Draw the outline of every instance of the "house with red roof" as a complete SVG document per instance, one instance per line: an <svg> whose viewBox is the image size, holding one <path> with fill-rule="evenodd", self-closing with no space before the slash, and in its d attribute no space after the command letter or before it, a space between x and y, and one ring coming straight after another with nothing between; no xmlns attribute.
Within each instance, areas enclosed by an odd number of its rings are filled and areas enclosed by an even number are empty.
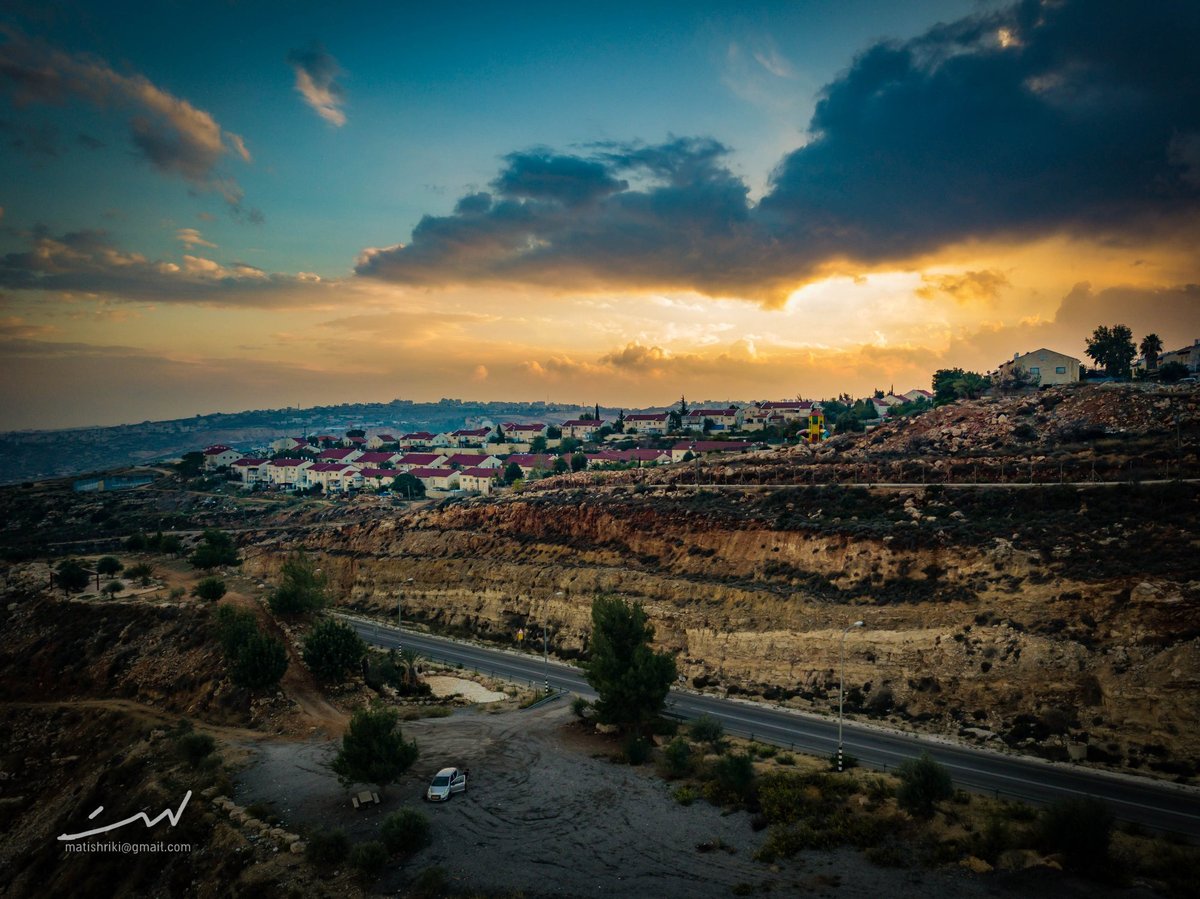
<svg viewBox="0 0 1200 899"><path fill-rule="evenodd" d="M494 428L483 428L469 429L465 428L451 432L448 436L447 446L460 447L475 447L482 446L490 435L494 433Z"/></svg>
<svg viewBox="0 0 1200 899"><path fill-rule="evenodd" d="M506 457L503 461L503 469L507 469L510 464L516 464L521 470L523 477L528 477L534 470L551 471L555 457L548 454L513 454Z"/></svg>
<svg viewBox="0 0 1200 899"><path fill-rule="evenodd" d="M274 440L271 444L271 448L273 452L293 452L309 447L309 442L303 437L285 437Z"/></svg>
<svg viewBox="0 0 1200 899"><path fill-rule="evenodd" d="M305 476L310 486L319 484L325 494L335 494L348 492L351 488L362 487L363 480L359 470L355 466L345 463L332 463L318 462L308 467L305 472Z"/></svg>
<svg viewBox="0 0 1200 899"><path fill-rule="evenodd" d="M316 458L318 462L328 463L331 462L340 462L349 463L359 458L362 454L361 450L350 448L336 448L321 451Z"/></svg>
<svg viewBox="0 0 1200 899"><path fill-rule="evenodd" d="M366 489L373 489L377 490L391 485L395 479L401 472L395 469L384 469L367 467L358 470L362 479L362 486Z"/></svg>
<svg viewBox="0 0 1200 899"><path fill-rule="evenodd" d="M561 426L562 436L583 440L592 440L601 428L611 423L601 420L582 419L563 422Z"/></svg>
<svg viewBox="0 0 1200 899"><path fill-rule="evenodd" d="M423 484L426 490L451 490L457 488L459 481L459 472L454 470L442 468L414 468L408 472Z"/></svg>
<svg viewBox="0 0 1200 899"><path fill-rule="evenodd" d="M665 434L668 429L669 415L666 411L661 413L637 413L626 415L624 419L624 433L629 434L634 433L646 435L658 435Z"/></svg>
<svg viewBox="0 0 1200 899"><path fill-rule="evenodd" d="M467 468L471 467L488 468L500 468L503 464L498 457L488 454L452 453L446 457L445 465L454 468Z"/></svg>
<svg viewBox="0 0 1200 899"><path fill-rule="evenodd" d="M495 468L472 467L463 469L458 472L460 489L477 492L486 495L490 494L502 473Z"/></svg>
<svg viewBox="0 0 1200 899"><path fill-rule="evenodd" d="M311 467L314 463L308 459L288 458L272 459L266 467L267 480L271 485L287 489L303 488L307 486L307 481L304 474L307 468Z"/></svg>
<svg viewBox="0 0 1200 899"><path fill-rule="evenodd" d="M501 431L509 441L521 443L530 442L537 437L545 437L547 433L547 425L543 423L519 423L509 422L501 425Z"/></svg>
<svg viewBox="0 0 1200 899"><path fill-rule="evenodd" d="M407 453L394 463L396 469L407 470L420 467L435 468L445 468L448 454L438 453Z"/></svg>
<svg viewBox="0 0 1200 899"><path fill-rule="evenodd" d="M690 410L683 418L683 429L703 432L706 420L711 422L710 431L725 431L737 429L740 423L740 411L734 406L722 408L698 408Z"/></svg>
<svg viewBox="0 0 1200 899"><path fill-rule="evenodd" d="M905 392L901 397L910 402L916 402L923 399L931 403L935 400L935 394L930 391L918 388Z"/></svg>
<svg viewBox="0 0 1200 899"><path fill-rule="evenodd" d="M673 463L683 461L684 456L690 453L694 456L699 456L724 453L738 453L750 450L753 446L749 442L743 441L682 441L677 443L672 447L671 454Z"/></svg>
<svg viewBox="0 0 1200 899"><path fill-rule="evenodd" d="M378 468L387 465L395 465L403 457L401 453L386 451L360 453L357 457L343 460L361 469L372 467Z"/></svg>
<svg viewBox="0 0 1200 899"><path fill-rule="evenodd" d="M415 447L419 447L430 446L437 435L430 432L423 431L406 433L399 438L398 443L401 449L411 449Z"/></svg>
<svg viewBox="0 0 1200 899"><path fill-rule="evenodd" d="M366 445L369 450L378 450L385 445L398 444L399 438L391 433L381 432L368 437Z"/></svg>
<svg viewBox="0 0 1200 899"><path fill-rule="evenodd" d="M211 470L228 466L242 457L242 453L224 444L216 444L203 449L204 465L205 470Z"/></svg>
<svg viewBox="0 0 1200 899"><path fill-rule="evenodd" d="M231 468L240 478L243 484L249 486L266 481L266 467L269 463L268 459L245 457L232 462Z"/></svg>

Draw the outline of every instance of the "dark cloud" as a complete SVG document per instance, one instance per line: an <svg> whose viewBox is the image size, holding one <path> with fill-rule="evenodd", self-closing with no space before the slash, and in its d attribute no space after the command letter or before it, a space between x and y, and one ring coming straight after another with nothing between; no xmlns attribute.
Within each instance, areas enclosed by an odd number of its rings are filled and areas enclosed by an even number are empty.
<svg viewBox="0 0 1200 899"><path fill-rule="evenodd" d="M245 307L296 307L326 301L328 285L314 275L273 274L240 262L223 264L201 256L184 254L181 262L149 260L141 254L124 251L112 243L106 232L93 230L77 231L55 236L40 228L31 235L29 249L0 256L0 288L17 291L97 294L119 300L162 303L189 303Z"/></svg>
<svg viewBox="0 0 1200 899"><path fill-rule="evenodd" d="M908 42L881 42L867 49L822 93L810 124L811 141L782 159L760 204L750 204L745 183L728 170L724 145L704 138L676 138L659 145L599 144L576 156L545 151L512 154L494 184L495 198L465 197L453 215L421 219L408 245L364 252L359 274L411 283L511 281L580 287L670 287L777 302L828 262L846 259L866 264L905 260L969 239L1025 240L1059 232L1086 238L1152 240L1161 233L1200 225L1200 4L1176 2L1133 4L1120 0L1029 1L931 29Z"/></svg>
<svg viewBox="0 0 1200 899"><path fill-rule="evenodd" d="M102 110L121 109L127 114L131 140L144 158L161 171L182 177L198 190L219 192L235 212L241 211L242 191L234 179L217 171L218 164L228 152L248 162L251 158L241 137L223 130L210 114L158 87L140 74L122 74L94 57L66 53L9 29L0 31L0 81L18 104L62 104L78 98Z"/></svg>
<svg viewBox="0 0 1200 899"><path fill-rule="evenodd" d="M336 127L340 127L346 123L346 117L342 108L345 102L345 92L335 79L342 73L337 62L320 44L314 42L307 49L291 51L288 56L288 62L292 67L296 78L295 87L306 103L323 119Z"/></svg>

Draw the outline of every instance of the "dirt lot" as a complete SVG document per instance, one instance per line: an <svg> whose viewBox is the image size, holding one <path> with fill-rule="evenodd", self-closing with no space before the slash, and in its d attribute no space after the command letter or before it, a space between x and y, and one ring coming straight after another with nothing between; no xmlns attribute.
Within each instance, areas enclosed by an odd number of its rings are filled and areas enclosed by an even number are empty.
<svg viewBox="0 0 1200 899"><path fill-rule="evenodd" d="M468 708L449 717L405 723L404 734L419 743L422 755L413 769L384 795L382 805L368 811L352 811L347 794L326 767L336 748L328 742L262 744L254 747L254 760L239 776L237 803L270 802L290 827L303 824L344 828L354 842L376 839L382 818L403 806L422 807L423 790L436 769L451 764L471 769L469 789L442 806L424 806L433 823L434 843L405 864L390 868L374 888L387 893L401 889L427 866L442 866L458 890L520 891L527 896L646 896L729 897L736 886L769 889L772 895L861 897L996 896L999 883L955 869L900 871L876 868L855 852L809 853L784 865L770 866L752 859L764 836L752 830L746 813L727 814L703 801L682 808L670 795L671 787L650 769L619 766L597 755L606 746L572 726L573 716L564 701L545 708L496 712ZM705 843L719 847L700 851Z"/></svg>

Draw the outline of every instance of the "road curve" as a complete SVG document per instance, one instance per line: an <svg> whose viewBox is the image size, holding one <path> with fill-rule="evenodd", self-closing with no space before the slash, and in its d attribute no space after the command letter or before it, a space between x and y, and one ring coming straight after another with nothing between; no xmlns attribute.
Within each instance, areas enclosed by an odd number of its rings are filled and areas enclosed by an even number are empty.
<svg viewBox="0 0 1200 899"><path fill-rule="evenodd" d="M1062 798L1093 796L1105 801L1118 819L1165 831L1200 837L1200 789L972 747L936 738L848 722L844 723L844 750L862 765L879 770L894 770L900 763L926 752L949 769L957 786L977 792L1039 804ZM547 681L552 688L595 699L595 693L575 666L530 655L475 645L376 623L368 619L341 615L368 643L387 648L404 646L429 658L511 680L540 686ZM706 713L719 719L728 733L823 757L831 755L837 746L837 720L759 704L674 689L668 699L668 712L687 720Z"/></svg>

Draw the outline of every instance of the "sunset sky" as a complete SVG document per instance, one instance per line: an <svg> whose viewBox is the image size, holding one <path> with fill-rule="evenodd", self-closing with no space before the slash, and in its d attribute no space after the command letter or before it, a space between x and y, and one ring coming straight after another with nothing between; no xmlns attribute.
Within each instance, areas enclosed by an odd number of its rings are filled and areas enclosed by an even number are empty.
<svg viewBox="0 0 1200 899"><path fill-rule="evenodd" d="M925 386L940 366L990 370L1015 352L1047 346L1080 356L1095 325L1128 323L1137 339L1155 330L1170 351L1200 335L1200 3L1109 0L1003 3L972 0L451 4L180 3L6 3L0 26L0 429L110 424L252 408L449 397L651 406L689 399L770 399Z"/></svg>

